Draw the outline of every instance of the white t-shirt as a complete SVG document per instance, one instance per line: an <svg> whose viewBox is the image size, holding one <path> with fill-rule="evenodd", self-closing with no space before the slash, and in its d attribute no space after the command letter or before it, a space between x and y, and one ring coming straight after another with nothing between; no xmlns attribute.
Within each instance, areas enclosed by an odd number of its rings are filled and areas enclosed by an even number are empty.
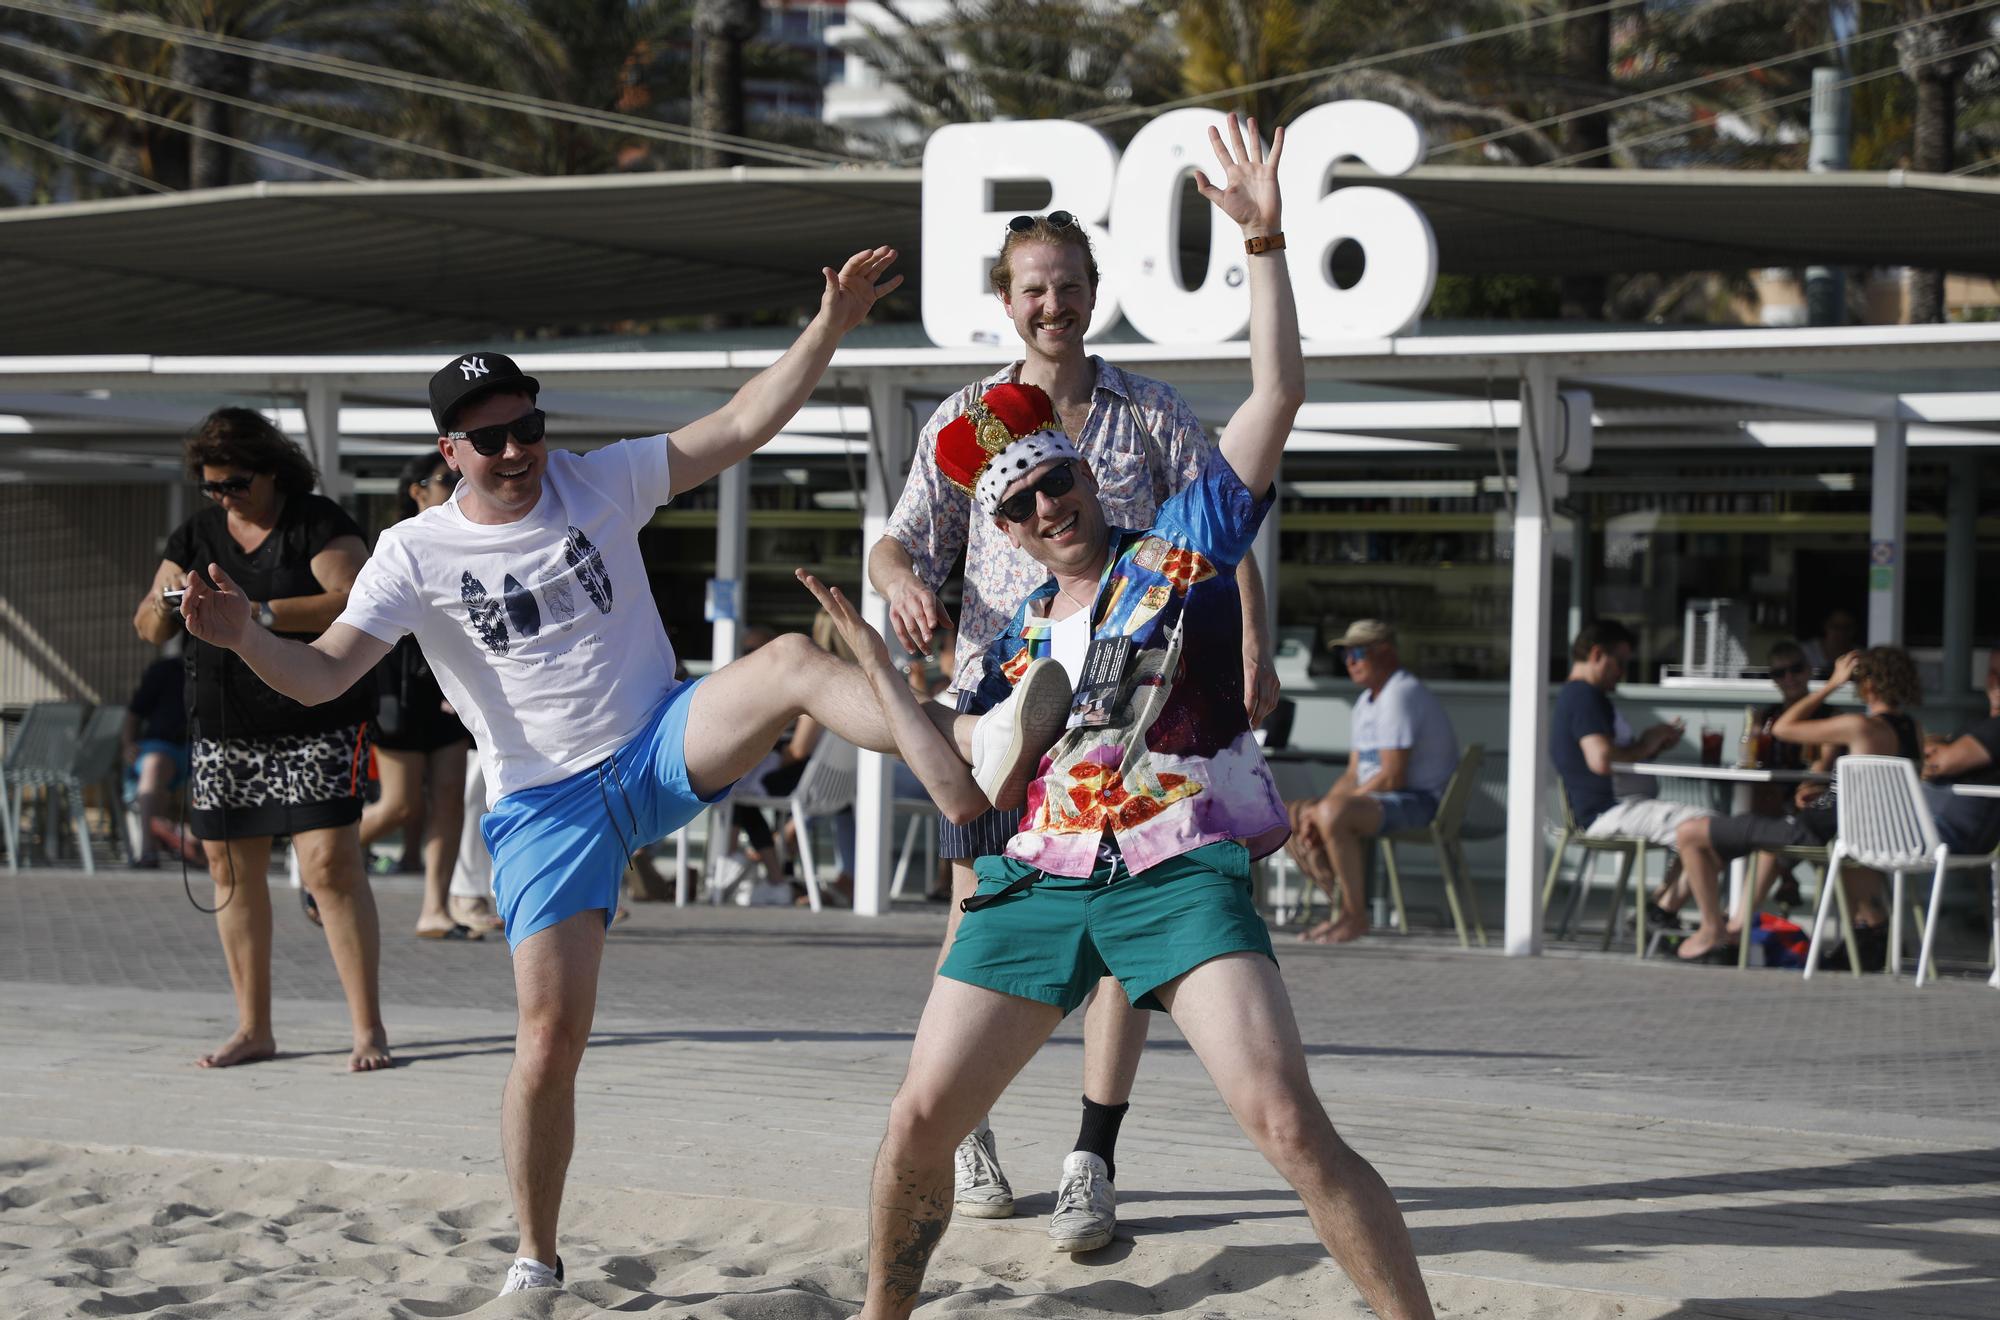
<svg viewBox="0 0 2000 1320"><path fill-rule="evenodd" d="M603 760L635 735L642 721L675 685L676 660L653 599L636 533L670 497L668 436L622 441L588 454L550 450L540 500L524 518L500 526L471 522L459 509L463 483L449 502L387 528L356 579L340 621L389 644L414 633L448 700L478 742L485 767L489 806L508 794L560 780Z"/></svg>
<svg viewBox="0 0 2000 1320"><path fill-rule="evenodd" d="M1360 779L1364 782L1379 770L1382 749L1404 749L1410 753L1405 778L1405 788L1441 795L1456 768L1459 754L1454 730L1442 706L1434 694L1408 670L1399 668L1389 677L1378 698L1364 689L1352 710L1351 743Z"/></svg>
<svg viewBox="0 0 2000 1320"><path fill-rule="evenodd" d="M1051 624L1050 655L1062 665L1074 689L1081 681L1091 638L1091 609L1079 609L1072 614Z"/></svg>

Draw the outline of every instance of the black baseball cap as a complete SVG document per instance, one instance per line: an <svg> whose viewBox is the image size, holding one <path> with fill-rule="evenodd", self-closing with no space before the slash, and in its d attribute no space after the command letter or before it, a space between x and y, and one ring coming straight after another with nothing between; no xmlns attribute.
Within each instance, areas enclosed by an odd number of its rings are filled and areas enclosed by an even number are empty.
<svg viewBox="0 0 2000 1320"><path fill-rule="evenodd" d="M521 391L534 399L539 393L539 383L535 378L525 375L510 357L497 353L473 352L460 355L434 374L429 383L430 407L440 435L449 432L452 413L461 406L487 394L505 390Z"/></svg>

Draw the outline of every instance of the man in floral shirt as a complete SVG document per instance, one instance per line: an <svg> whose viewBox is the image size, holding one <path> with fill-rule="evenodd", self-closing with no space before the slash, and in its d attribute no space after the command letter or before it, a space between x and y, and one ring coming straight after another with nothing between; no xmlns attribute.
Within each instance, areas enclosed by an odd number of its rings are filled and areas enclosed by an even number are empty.
<svg viewBox="0 0 2000 1320"><path fill-rule="evenodd" d="M1253 388L1199 474L1140 531L1112 526L1089 467L1027 386L999 385L940 436L938 463L1045 573L1042 584L986 650L981 682L989 696L1038 683L1053 658L1075 675L1068 725L1028 787L1025 824L1001 855L980 858L978 890L935 981L874 1169L865 1320L899 1320L914 1310L926 1266L951 1212L952 1150L1064 1018L1110 975L1135 1005L1167 1009L1247 1133L1302 1197L1318 1234L1378 1316L1422 1320L1433 1315L1401 1211L1377 1172L1339 1139L1311 1087L1300 1037L1248 879L1251 858L1283 843L1287 814L1252 736L1242 698L1241 617L1233 571L1270 506L1279 458L1304 393L1298 329L1283 252L1277 173L1283 130L1265 158L1252 121L1248 147L1230 117L1231 150L1210 130L1228 187L1196 175L1202 194L1242 227L1249 262ZM1109 1211L1113 1194L1103 1160L1079 1150L1064 1163L1065 1196Z"/></svg>
<svg viewBox="0 0 2000 1320"><path fill-rule="evenodd" d="M1024 358L959 391L938 408L921 435L901 499L870 556L870 579L888 600L897 636L907 650L928 654L934 632L949 623L935 596L963 550L966 564L951 697L961 711L985 711L978 698L987 647L1047 572L1003 534L938 467L938 437L996 384L1035 385L1052 398L1062 428L1088 463L1103 507L1117 526L1148 528L1168 499L1197 479L1213 446L1190 405L1170 385L1125 371L1085 352L1083 338L1096 303L1097 269L1088 236L1066 211L1011 221L990 279L1023 343ZM1114 981L1107 981L1086 1014L1083 1113L1075 1149L1096 1153L1115 1170L1115 1145L1146 1038L1150 1014L1132 1010ZM1235 567L1242 618L1240 655L1228 661L1239 669L1249 719L1260 723L1279 698L1261 582L1254 557L1245 554ZM973 891L972 858L999 852L1020 826L1019 812L998 810L966 827L941 824L940 856L953 861L952 903L941 959L955 937L962 903ZM991 1128L983 1120L959 1152L957 1209L972 1217L1005 1217L1012 1214L1013 1194L1000 1168ZM1111 1232L1109 1223L1088 1226L1081 1237L1063 1236L1070 1217L1060 1213L1051 1221L1057 1247L1070 1248Z"/></svg>

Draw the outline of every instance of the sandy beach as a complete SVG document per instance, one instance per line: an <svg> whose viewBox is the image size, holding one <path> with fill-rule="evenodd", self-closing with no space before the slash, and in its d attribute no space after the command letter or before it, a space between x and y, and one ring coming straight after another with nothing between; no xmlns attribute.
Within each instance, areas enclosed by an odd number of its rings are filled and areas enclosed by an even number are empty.
<svg viewBox="0 0 2000 1320"><path fill-rule="evenodd" d="M505 948L385 940L384 987L401 1067L369 1078L344 1074L344 1027L323 942L282 922L278 947L280 1059L220 1074L190 1066L231 1021L207 922L158 881L23 877L0 893L0 1317L356 1317L649 1315L831 1320L859 1309L868 1168L906 1053L938 933L934 913L884 918L644 909L608 948L604 1002L579 1085L579 1140L562 1222L569 1291L496 1298L514 1240L497 1141L498 1098L512 1046ZM1317 1087L1347 1139L1378 1166L1403 1205L1441 1317L1988 1319L2000 1311L2000 1128L1990 1106L1991 1062L2000 1052L1994 993L1966 979L1916 993L1903 984L1642 966L1627 959L1555 956L1532 964L1384 938L1334 951L1282 951ZM1182 1041L1158 1026L1120 1147L1120 1234L1109 1249L1075 1258L1050 1252L1044 1232L1056 1167L1075 1132L1080 1038L1068 1022L994 1111L1020 1217L955 1223L939 1250L918 1316L1009 1314L1064 1320L1145 1315L1190 1320L1365 1315L1291 1195L1242 1139ZM385 930L413 912L413 898L389 889Z"/></svg>

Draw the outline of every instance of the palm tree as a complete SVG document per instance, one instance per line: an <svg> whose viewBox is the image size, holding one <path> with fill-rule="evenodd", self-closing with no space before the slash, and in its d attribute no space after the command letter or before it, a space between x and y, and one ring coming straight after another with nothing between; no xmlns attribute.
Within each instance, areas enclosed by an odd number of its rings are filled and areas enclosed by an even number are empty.
<svg viewBox="0 0 2000 1320"><path fill-rule="evenodd" d="M1913 169L1938 174L1950 174L1954 168L1960 83L1981 59L1990 59L1991 48L1978 45L1994 26L1991 9L1967 14L1965 0L1901 0L1901 8L1906 17L1936 20L1898 33L1895 44L1899 65L1915 87L1915 107L1910 156ZM1910 281L1909 319L1914 323L1941 322L1944 318L1944 273L1940 271L1912 271Z"/></svg>

